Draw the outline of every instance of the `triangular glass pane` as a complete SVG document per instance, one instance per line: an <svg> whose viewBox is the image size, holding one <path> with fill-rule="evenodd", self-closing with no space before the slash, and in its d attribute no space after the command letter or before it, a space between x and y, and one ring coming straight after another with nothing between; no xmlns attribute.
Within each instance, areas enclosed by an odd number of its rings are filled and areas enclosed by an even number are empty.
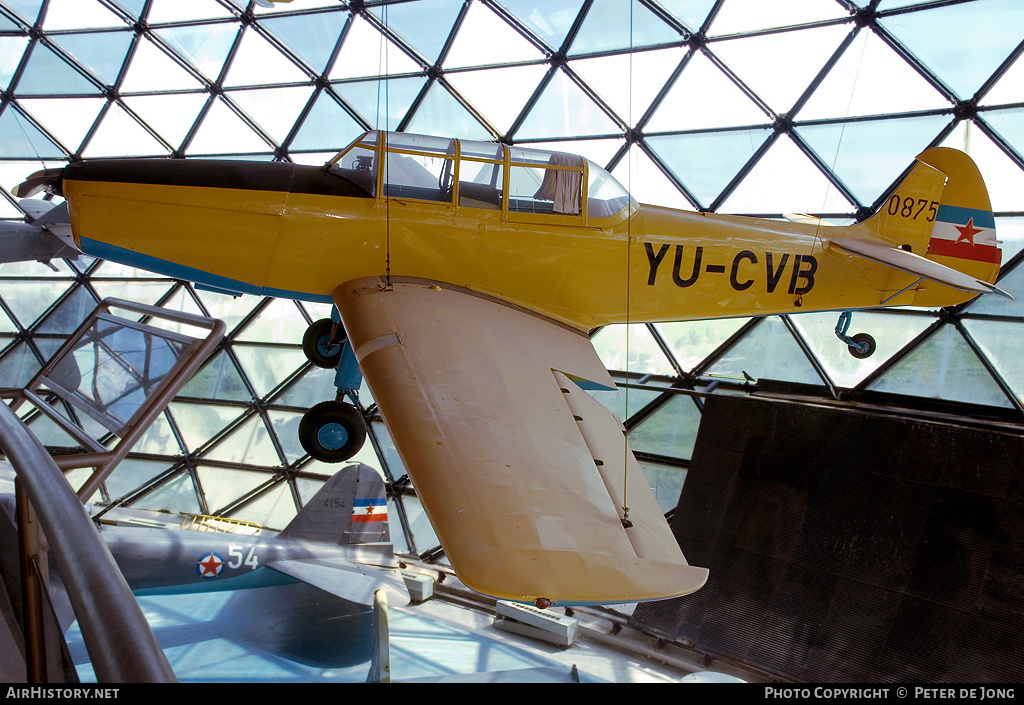
<svg viewBox="0 0 1024 705"><path fill-rule="evenodd" d="M145 509L175 513L185 513L200 514L202 510L198 501L195 487L190 476L186 471L182 474L166 482L130 504L131 508Z"/></svg>
<svg viewBox="0 0 1024 705"><path fill-rule="evenodd" d="M421 65L413 60L401 49L361 17L355 16L352 20L342 47L329 75L330 80L372 77L410 73L420 73L422 69Z"/></svg>
<svg viewBox="0 0 1024 705"><path fill-rule="evenodd" d="M285 299L273 299L261 312L258 316L243 329L235 333L233 337L238 341L259 342L284 343L292 342L299 343L304 335L307 325L293 301Z"/></svg>
<svg viewBox="0 0 1024 705"><path fill-rule="evenodd" d="M982 98L980 105L984 106L1003 105L1024 102L1024 57L1018 57L1016 61L1011 65L1003 75Z"/></svg>
<svg viewBox="0 0 1024 705"><path fill-rule="evenodd" d="M850 29L845 25L834 25L810 29L767 34L753 37L717 42L712 45L713 52L723 60L731 70L765 102L778 113L788 113L848 34Z"/></svg>
<svg viewBox="0 0 1024 705"><path fill-rule="evenodd" d="M1020 154L1024 154L1024 108L1015 109L985 111L981 118L989 125Z"/></svg>
<svg viewBox="0 0 1024 705"><path fill-rule="evenodd" d="M11 318L4 312L0 309L0 334L18 333L18 328ZM7 345L7 341L5 338L0 344L1 345Z"/></svg>
<svg viewBox="0 0 1024 705"><path fill-rule="evenodd" d="M626 158L622 159L611 173L630 193L638 202L690 211L696 207L679 190L664 173L638 145L630 145Z"/></svg>
<svg viewBox="0 0 1024 705"><path fill-rule="evenodd" d="M137 44L135 52L123 79L121 87L121 95L134 92L189 90L203 87L202 83L152 42L148 37L142 37Z"/></svg>
<svg viewBox="0 0 1024 705"><path fill-rule="evenodd" d="M761 0L728 0L717 14L710 28L709 36L719 36L766 29L772 29L847 17L848 15L838 3L824 2L817 0L788 0L782 3L766 3Z"/></svg>
<svg viewBox="0 0 1024 705"><path fill-rule="evenodd" d="M764 319L709 368L706 374L710 377L718 377L742 381L748 377L755 379L767 379L819 385L824 383L781 319L775 315Z"/></svg>
<svg viewBox="0 0 1024 705"><path fill-rule="evenodd" d="M287 378L292 375L305 363L306 359L302 351L297 349L267 346L263 347L235 344L233 349L260 398L264 398Z"/></svg>
<svg viewBox="0 0 1024 705"><path fill-rule="evenodd" d="M682 368L686 372L692 371L748 321L743 318L677 322L655 324L656 327Z"/></svg>
<svg viewBox="0 0 1024 705"><path fill-rule="evenodd" d="M1018 212L1022 210L1021 194L1024 194L1024 173L1016 163L1008 157L1005 151L997 145L981 130L977 129L971 121L961 121L940 146L956 148L968 153L976 163L982 174L994 211L1005 211Z"/></svg>
<svg viewBox="0 0 1024 705"><path fill-rule="evenodd" d="M532 109L515 136L519 139L538 138L556 139L563 137L590 135L604 135L621 133L621 128L570 78L562 70L556 70Z"/></svg>
<svg viewBox="0 0 1024 705"><path fill-rule="evenodd" d="M509 129L522 110L523 106L534 92L547 70L543 65L520 66L472 71L463 71L446 74L446 79L490 124L503 134ZM494 90L499 85L502 90Z"/></svg>
<svg viewBox="0 0 1024 705"><path fill-rule="evenodd" d="M117 499L123 497L169 469L169 463L162 461L141 460L126 458L119 463L104 482L112 498Z"/></svg>
<svg viewBox="0 0 1024 705"><path fill-rule="evenodd" d="M1024 218L996 218L996 225L997 238L1003 243L1000 247L1002 253L1002 265L1005 266L1007 262L1024 248ZM1020 291L1022 297L1024 295L1024 291Z"/></svg>
<svg viewBox="0 0 1024 705"><path fill-rule="evenodd" d="M646 133L714 128L722 128L769 123L768 116L702 53L695 53L661 102L644 129ZM714 96L710 101L701 96Z"/></svg>
<svg viewBox="0 0 1024 705"><path fill-rule="evenodd" d="M407 131L413 133L455 137L455 138L486 141L494 138L490 131L439 82L435 81L428 89L426 94L408 123Z"/></svg>
<svg viewBox="0 0 1024 705"><path fill-rule="evenodd" d="M640 52L572 61L569 65L616 113L622 122L629 125L636 125L686 53L686 48L675 48Z"/></svg>
<svg viewBox="0 0 1024 705"><path fill-rule="evenodd" d="M178 0L153 0L147 19L150 24L177 22L233 17L230 12L215 0L190 0L186 4Z"/></svg>
<svg viewBox="0 0 1024 705"><path fill-rule="evenodd" d="M253 10L258 15L264 15L272 13L291 12L306 10L320 9L329 7L336 8L338 4L338 0L291 0L288 4L278 3L273 4L269 3L262 5L253 4ZM248 6L250 0L229 0L242 9ZM347 13L347 9L342 10Z"/></svg>
<svg viewBox="0 0 1024 705"><path fill-rule="evenodd" d="M143 434L136 445L131 450L135 452L157 455L174 456L179 456L185 453L179 444L165 413L161 413Z"/></svg>
<svg viewBox="0 0 1024 705"><path fill-rule="evenodd" d="M538 49L483 3L472 3L461 24L459 31L444 60L444 68L448 70L457 68L542 60L543 56ZM494 83L505 88L513 84ZM448 74L447 79L452 80L456 74ZM481 37L487 37L487 42L480 41Z"/></svg>
<svg viewBox="0 0 1024 705"><path fill-rule="evenodd" d="M118 282L92 280L92 284L101 298L118 298L148 305L155 305L160 298L168 292L172 282L134 282L130 281Z"/></svg>
<svg viewBox="0 0 1024 705"><path fill-rule="evenodd" d="M349 12L338 11L282 17L270 17L261 19L260 24L303 60L317 73L323 72L349 16Z"/></svg>
<svg viewBox="0 0 1024 705"><path fill-rule="evenodd" d="M419 76L412 77L340 83L333 86L334 90L374 129L391 130L397 129L408 112L414 100L423 88L426 78Z"/></svg>
<svg viewBox="0 0 1024 705"><path fill-rule="evenodd" d="M232 514L232 517L254 522L269 530L283 530L291 521L297 513L295 502L288 483L284 482L263 496L247 504Z"/></svg>
<svg viewBox="0 0 1024 705"><path fill-rule="evenodd" d="M200 369L180 391L178 396L220 400L240 401L247 402L251 401L252 397L233 361L226 351L220 351Z"/></svg>
<svg viewBox="0 0 1024 705"><path fill-rule="evenodd" d="M106 105L107 101L103 98L41 98L18 100L21 106L72 152L77 152L84 138L95 121L101 109Z"/></svg>
<svg viewBox="0 0 1024 705"><path fill-rule="evenodd" d="M32 54L16 88L18 96L29 95L100 95L101 89L72 67L45 45L37 41L31 48Z"/></svg>
<svg viewBox="0 0 1024 705"><path fill-rule="evenodd" d="M52 263L57 267L57 271L52 270L45 264L33 261L12 262L0 264L0 275L7 277L15 277L39 279L43 278L52 279L67 279L69 283L76 274L63 260L57 260ZM23 168L28 165L23 162ZM5 290L4 297L8 295Z"/></svg>
<svg viewBox="0 0 1024 705"><path fill-rule="evenodd" d="M312 366L303 376L293 383L279 396L274 399L274 404L285 406L293 406L307 409L323 401L334 398L336 394L335 379L335 370L331 370Z"/></svg>
<svg viewBox="0 0 1024 705"><path fill-rule="evenodd" d="M886 362L895 354L933 323L934 319L918 316L903 316L895 313L855 312L846 335L852 336L857 333L867 333L875 339L876 350L869 358L859 359L850 354L848 346L840 341L834 333L840 315L836 312L796 314L791 319L833 382L838 386L848 388L854 387Z"/></svg>
<svg viewBox="0 0 1024 705"><path fill-rule="evenodd" d="M365 129L334 100L328 92L322 91L316 99L295 137L290 144L290 148L294 150L314 149L319 150L327 148L338 150L354 141Z"/></svg>
<svg viewBox="0 0 1024 705"><path fill-rule="evenodd" d="M660 4L687 27L693 34L700 30L717 0L660 0Z"/></svg>
<svg viewBox="0 0 1024 705"><path fill-rule="evenodd" d="M201 447L244 413L246 409L235 406L222 406L211 404L194 404L179 402L173 402L170 406L170 412L189 452L193 452Z"/></svg>
<svg viewBox="0 0 1024 705"><path fill-rule="evenodd" d="M943 5L912 12L898 13L879 18L879 24L893 35L962 99L970 99L1018 45L1024 33L1024 5L1017 0L975 0L974 2ZM970 60L965 60L964 47L969 51ZM957 38L955 45L949 42L951 35Z"/></svg>
<svg viewBox="0 0 1024 705"><path fill-rule="evenodd" d="M683 38L681 34L646 7L634 0L628 4L622 0L594 0L569 50L570 56L613 50L642 47L678 42Z"/></svg>
<svg viewBox="0 0 1024 705"><path fill-rule="evenodd" d="M966 313L971 314L1001 316L1024 316L1024 266L1018 265L999 279L997 286L1011 295L1014 299L1008 299L998 295L982 295L973 300L965 309ZM998 233L1001 238L1002 233Z"/></svg>
<svg viewBox="0 0 1024 705"><path fill-rule="evenodd" d="M997 384L953 325L946 325L921 344L881 377L868 386L868 390L1000 407L1012 406Z"/></svg>
<svg viewBox="0 0 1024 705"><path fill-rule="evenodd" d="M238 91L228 91L224 94L276 142L280 145L289 134L297 118L307 103L313 91L311 86L268 88Z"/></svg>
<svg viewBox="0 0 1024 705"><path fill-rule="evenodd" d="M129 48L135 35L132 31L118 31L80 34L63 34L53 37L59 45L103 83L107 85L114 85L119 75ZM53 13L48 12L48 17Z"/></svg>
<svg viewBox="0 0 1024 705"><path fill-rule="evenodd" d="M80 444L48 417L44 415L39 415L26 424L30 431L40 443L49 448L61 448L68 449L79 448Z"/></svg>
<svg viewBox="0 0 1024 705"><path fill-rule="evenodd" d="M262 298L249 295L233 296L205 290L200 290L196 292L211 317L220 319L225 322L227 334L232 337L236 331L236 327L243 318L249 315L262 300Z"/></svg>
<svg viewBox="0 0 1024 705"><path fill-rule="evenodd" d="M298 428L303 414L296 412L279 411L269 410L267 415L271 422L274 431L289 463L294 463L306 454L298 439ZM365 445L373 445L368 443Z"/></svg>
<svg viewBox="0 0 1024 705"><path fill-rule="evenodd" d="M530 142L529 147L543 150L558 151L579 155L601 166L605 166L621 148L624 143L624 139L571 139L539 142Z"/></svg>
<svg viewBox="0 0 1024 705"><path fill-rule="evenodd" d="M196 469L196 474L202 487L206 501L211 513L218 515L220 508L229 506L243 496L269 481L272 477L266 473L250 472L199 465Z"/></svg>
<svg viewBox="0 0 1024 705"><path fill-rule="evenodd" d="M42 0L5 0L4 4L22 18L28 26L34 25L38 17Z"/></svg>
<svg viewBox="0 0 1024 705"><path fill-rule="evenodd" d="M915 158L949 122L949 117L940 115L909 118L899 118L830 124L797 126L796 132L813 149L826 165L831 165L835 174L854 194L861 205L870 204L887 189Z"/></svg>
<svg viewBox="0 0 1024 705"><path fill-rule="evenodd" d="M676 509L688 470L677 466L641 461L639 464L663 514Z"/></svg>
<svg viewBox="0 0 1024 705"><path fill-rule="evenodd" d="M7 15L0 14L0 31L8 31L15 32L22 31L23 27L17 22L11 19Z"/></svg>
<svg viewBox="0 0 1024 705"><path fill-rule="evenodd" d="M203 455L206 459L235 463L275 467L281 464L266 426L259 415L254 415Z"/></svg>
<svg viewBox="0 0 1024 705"><path fill-rule="evenodd" d="M70 334L74 332L96 307L98 302L86 286L78 286L69 296L65 297L49 316L36 327L36 332L50 334Z"/></svg>
<svg viewBox="0 0 1024 705"><path fill-rule="evenodd" d="M367 8L390 31L396 34L423 57L429 65L436 63L463 5L462 0L422 0L414 3L397 3Z"/></svg>
<svg viewBox="0 0 1024 705"><path fill-rule="evenodd" d="M850 117L946 108L949 102L887 44L870 31L861 31L797 115L800 120Z"/></svg>
<svg viewBox="0 0 1024 705"><path fill-rule="evenodd" d="M224 63L239 31L239 25L233 22L196 25L185 25L153 30L153 34L160 38L176 53L202 75L213 83L221 74Z"/></svg>
<svg viewBox="0 0 1024 705"><path fill-rule="evenodd" d="M701 415L691 396L679 394L675 396L667 403L633 429L627 435L630 447L635 451L645 452L665 456L686 459L691 457L700 423Z"/></svg>
<svg viewBox="0 0 1024 705"><path fill-rule="evenodd" d="M552 50L557 51L561 48L567 35L578 15L583 0L500 0L500 4L518 19Z"/></svg>
<svg viewBox="0 0 1024 705"><path fill-rule="evenodd" d="M1013 322L964 319L963 324L986 357L1002 378L1014 392L1018 400L1024 401L1024 369L1020 364L1020 345L1021 335L1024 330L1024 323Z"/></svg>
<svg viewBox="0 0 1024 705"><path fill-rule="evenodd" d="M252 28L243 31L241 41L232 59L231 66L223 82L224 87L247 86L306 82L310 77L290 59Z"/></svg>
<svg viewBox="0 0 1024 705"><path fill-rule="evenodd" d="M112 0L113 4L126 12L134 18L138 19L145 8L146 0Z"/></svg>
<svg viewBox="0 0 1024 705"><path fill-rule="evenodd" d="M606 369L641 374L655 374L671 376L676 373L644 323L630 325L608 325L592 337L591 341L605 365Z"/></svg>
<svg viewBox="0 0 1024 705"><path fill-rule="evenodd" d="M28 329L66 290L70 283L48 281L13 280L4 282L3 296L5 301L23 327Z"/></svg>
<svg viewBox="0 0 1024 705"><path fill-rule="evenodd" d="M647 137L646 142L689 191L706 207L711 205L723 190L773 132L767 129L737 130L718 133L704 133L683 135Z"/></svg>
<svg viewBox="0 0 1024 705"><path fill-rule="evenodd" d="M170 145L175 148L179 147L187 135L200 111L209 99L209 95L204 93L176 93L162 95L128 96L123 98L125 104Z"/></svg>
<svg viewBox="0 0 1024 705"><path fill-rule="evenodd" d="M854 213L855 209L837 189L792 141L788 135L780 136L718 209L718 212L755 214L810 213Z"/></svg>
<svg viewBox="0 0 1024 705"><path fill-rule="evenodd" d="M189 156L206 155L225 155L266 152L270 146L233 111L219 98L213 102L186 151Z"/></svg>
<svg viewBox="0 0 1024 705"><path fill-rule="evenodd" d="M41 365L38 359L26 343L22 343L5 355L0 361L0 387L7 388L22 388L27 385L40 369Z"/></svg>
<svg viewBox="0 0 1024 705"><path fill-rule="evenodd" d="M29 41L28 37L13 36L15 37L0 37L0 85L5 89L10 86L10 82L20 62Z"/></svg>
<svg viewBox="0 0 1024 705"><path fill-rule="evenodd" d="M83 152L86 158L134 156L165 156L169 154L168 146L162 144L116 102L110 104L102 121L85 146Z"/></svg>

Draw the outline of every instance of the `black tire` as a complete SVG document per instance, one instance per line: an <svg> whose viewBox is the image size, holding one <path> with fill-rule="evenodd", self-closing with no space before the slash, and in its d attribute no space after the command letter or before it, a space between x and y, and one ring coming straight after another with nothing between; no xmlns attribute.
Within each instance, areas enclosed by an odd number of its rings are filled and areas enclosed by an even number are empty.
<svg viewBox="0 0 1024 705"><path fill-rule="evenodd" d="M858 333L850 338L855 342L867 345L867 349L863 352L856 346L848 346L851 355L859 359L864 359L870 357L874 352L876 348L876 344L873 337L866 333Z"/></svg>
<svg viewBox="0 0 1024 705"><path fill-rule="evenodd" d="M342 352L342 344L345 339L343 329L338 328L338 337L332 341L330 337L334 322L330 319L321 319L309 325L303 337L302 344L303 351L307 358L316 366L327 369L335 369L339 364Z"/></svg>
<svg viewBox="0 0 1024 705"><path fill-rule="evenodd" d="M299 425L298 434L301 446L313 459L327 463L338 463L347 460L356 454L364 444L366 436L365 422L358 410L350 404L338 401L325 401L310 408L302 418Z"/></svg>

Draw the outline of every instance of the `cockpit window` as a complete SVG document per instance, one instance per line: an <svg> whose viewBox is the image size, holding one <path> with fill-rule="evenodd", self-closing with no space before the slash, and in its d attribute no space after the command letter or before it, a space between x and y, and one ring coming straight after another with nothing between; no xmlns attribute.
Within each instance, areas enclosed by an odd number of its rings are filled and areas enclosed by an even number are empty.
<svg viewBox="0 0 1024 705"><path fill-rule="evenodd" d="M577 215L581 213L583 158L571 154L516 148L512 148L509 191L509 211Z"/></svg>
<svg viewBox="0 0 1024 705"><path fill-rule="evenodd" d="M380 133L372 130L344 150L326 166L330 171L358 184L376 197L381 146L385 155L381 180L383 195L396 198L452 203L458 177L458 206L496 210L502 208L507 168L507 208L510 213L581 216L585 210L588 219L613 216L631 203L630 195L607 171L590 161L569 153L505 146L500 144L399 133Z"/></svg>
<svg viewBox="0 0 1024 705"><path fill-rule="evenodd" d="M379 132L371 131L344 150L328 163L327 167L330 173L336 174L356 183L365 189L372 196L376 196L376 182Z"/></svg>
<svg viewBox="0 0 1024 705"><path fill-rule="evenodd" d="M629 204L631 200L629 192L612 176L607 171L588 160L588 217L601 218L613 215Z"/></svg>

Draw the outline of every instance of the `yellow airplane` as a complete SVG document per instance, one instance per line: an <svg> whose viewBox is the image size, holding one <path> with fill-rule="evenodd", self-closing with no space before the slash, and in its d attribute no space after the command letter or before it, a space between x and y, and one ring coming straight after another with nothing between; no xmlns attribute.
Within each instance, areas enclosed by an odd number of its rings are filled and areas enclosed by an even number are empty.
<svg viewBox="0 0 1024 705"><path fill-rule="evenodd" d="M507 599L565 604L608 603L665 598L690 593L704 585L708 570L687 564L629 448L620 422L583 390L616 387L589 341L587 332L602 325L888 306L947 306L993 291L1001 257L989 197L975 164L963 153L938 147L922 153L875 214L859 224L838 227L697 213L639 204L605 170L579 156L500 144L370 131L321 168L278 163L177 160L95 160L37 173L15 191L21 197L44 188L67 199L75 243L86 253L227 291L334 303L340 325L314 324L305 347L312 360L322 354L335 366L340 343L366 380L446 553L462 581L480 592ZM299 433L312 456L335 461L352 455L363 420L343 402L330 400L309 410Z"/></svg>

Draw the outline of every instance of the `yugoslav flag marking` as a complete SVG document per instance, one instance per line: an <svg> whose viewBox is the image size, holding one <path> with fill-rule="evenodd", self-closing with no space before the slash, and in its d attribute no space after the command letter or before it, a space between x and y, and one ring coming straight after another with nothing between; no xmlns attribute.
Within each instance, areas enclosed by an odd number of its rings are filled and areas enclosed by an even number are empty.
<svg viewBox="0 0 1024 705"><path fill-rule="evenodd" d="M386 498L376 498L372 499L356 499L354 505L352 519L353 523L357 523L378 522L387 521L387 509Z"/></svg>
<svg viewBox="0 0 1024 705"><path fill-rule="evenodd" d="M222 571L225 563L222 557L213 552L211 552L201 557L197 562L196 567L197 573L201 578L208 579L217 578Z"/></svg>
<svg viewBox="0 0 1024 705"><path fill-rule="evenodd" d="M995 235L995 225L993 213L989 211L955 207L943 205L939 207L928 250L929 254L942 255L993 263L1000 263L1001 255Z"/></svg>

